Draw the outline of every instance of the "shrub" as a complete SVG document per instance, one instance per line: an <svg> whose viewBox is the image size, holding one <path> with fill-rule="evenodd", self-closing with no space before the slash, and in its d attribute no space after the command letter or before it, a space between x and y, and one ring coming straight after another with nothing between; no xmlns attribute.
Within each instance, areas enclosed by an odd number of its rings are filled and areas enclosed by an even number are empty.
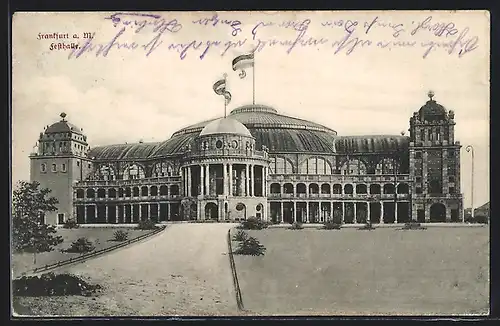
<svg viewBox="0 0 500 326"><path fill-rule="evenodd" d="M128 232L122 230L118 230L114 232L112 241L118 241L120 242L128 240Z"/></svg>
<svg viewBox="0 0 500 326"><path fill-rule="evenodd" d="M336 223L333 221L327 221L327 222L323 224L323 229L328 230L340 230L341 228L341 224L337 223Z"/></svg>
<svg viewBox="0 0 500 326"><path fill-rule="evenodd" d="M82 237L72 242L72 243L70 247L63 251L70 253L86 253L94 250L96 248L95 247L91 241L84 237Z"/></svg>
<svg viewBox="0 0 500 326"><path fill-rule="evenodd" d="M424 230L427 228L422 226L421 225L421 224L415 221L410 221L412 222L407 222L402 229L405 230Z"/></svg>
<svg viewBox="0 0 500 326"><path fill-rule="evenodd" d="M71 274L62 274L46 273L39 276L26 276L13 280L13 296L53 296L76 295L81 295L88 296L100 290L101 286L97 284L93 285L88 283L79 277Z"/></svg>
<svg viewBox="0 0 500 326"><path fill-rule="evenodd" d="M68 229L72 229L79 228L79 225L75 219L69 219L63 224L63 228Z"/></svg>
<svg viewBox="0 0 500 326"><path fill-rule="evenodd" d="M234 254L241 255L248 255L257 256L264 255L266 249L256 238L252 237L248 237L248 238L240 242L237 249L234 252Z"/></svg>
<svg viewBox="0 0 500 326"><path fill-rule="evenodd" d="M148 220L140 221L139 222L137 226L137 229L144 230L152 230L157 228L157 227L154 221L150 219L146 219Z"/></svg>
<svg viewBox="0 0 500 326"><path fill-rule="evenodd" d="M245 241L248 237L248 233L242 230L238 230L236 234L234 235L233 236L233 241Z"/></svg>
<svg viewBox="0 0 500 326"><path fill-rule="evenodd" d="M246 220L245 220L241 223L239 228L241 229L250 230L261 230L268 227L268 223L263 221L262 220L255 217L251 217Z"/></svg>
<svg viewBox="0 0 500 326"><path fill-rule="evenodd" d="M294 230L300 230L304 228L301 222L295 222L293 223L292 223L290 227L289 228L289 229Z"/></svg>

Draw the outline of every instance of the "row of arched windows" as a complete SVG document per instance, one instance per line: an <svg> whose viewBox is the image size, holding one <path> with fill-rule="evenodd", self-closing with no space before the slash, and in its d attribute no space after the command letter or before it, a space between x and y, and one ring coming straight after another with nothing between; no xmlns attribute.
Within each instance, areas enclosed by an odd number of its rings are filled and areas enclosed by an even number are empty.
<svg viewBox="0 0 500 326"><path fill-rule="evenodd" d="M296 186L296 194L355 194L394 194L396 189L398 194L409 194L409 185L406 183L401 183L396 186L391 183L385 184L382 186L379 184L372 184L368 186L365 184L356 184L355 186L351 184L347 184L343 186L340 184L333 184L333 186L327 183L324 183L320 185L316 183L312 183L308 186L303 183L298 183ZM283 188L279 183L272 183L270 186L270 194L294 194L294 187L292 183L287 183L283 184Z"/></svg>
<svg viewBox="0 0 500 326"><path fill-rule="evenodd" d="M179 185L162 185L158 187L158 186L127 187L115 189L116 188L111 188L107 189L103 188L99 188L96 190L92 188L84 189L76 189L76 196L78 199L89 198L122 198L156 196L166 196L168 195L175 196L179 195Z"/></svg>
<svg viewBox="0 0 500 326"><path fill-rule="evenodd" d="M126 166L122 171L121 175L123 180L142 179L146 178L146 174L145 169L142 165L135 163ZM103 164L105 165L100 165L95 174L97 179L104 180L114 180L118 179L115 167L110 164ZM166 162L160 162L153 165L152 170L151 177L174 176L174 167L170 164Z"/></svg>
<svg viewBox="0 0 500 326"><path fill-rule="evenodd" d="M337 167L335 161L331 162L319 157L312 157L302 162L297 169L295 169L291 160L281 157L272 157L269 167L269 174L299 174L320 175L331 174L354 175L379 174L395 174L395 169L400 172L400 166L398 162L390 158L384 158L378 162L375 166L369 166L361 160L356 158L352 158L346 161L341 165Z"/></svg>

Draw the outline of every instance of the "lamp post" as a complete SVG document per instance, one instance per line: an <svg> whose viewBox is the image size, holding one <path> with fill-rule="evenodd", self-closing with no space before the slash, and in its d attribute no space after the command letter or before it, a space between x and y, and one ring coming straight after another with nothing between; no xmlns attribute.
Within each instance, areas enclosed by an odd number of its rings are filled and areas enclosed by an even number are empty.
<svg viewBox="0 0 500 326"><path fill-rule="evenodd" d="M472 145L468 145L466 148L467 153L468 152L471 152L471 196L471 216L473 220L474 218L474 204L473 200L474 192L474 149Z"/></svg>

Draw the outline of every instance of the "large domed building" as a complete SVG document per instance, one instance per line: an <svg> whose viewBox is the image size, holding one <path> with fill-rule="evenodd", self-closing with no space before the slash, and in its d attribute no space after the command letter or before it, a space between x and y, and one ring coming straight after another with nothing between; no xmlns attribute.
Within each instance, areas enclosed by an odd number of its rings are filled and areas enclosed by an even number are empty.
<svg viewBox="0 0 500 326"><path fill-rule="evenodd" d="M454 114L435 101L430 93L430 99L410 119L409 135L338 136L336 131L320 124L284 115L272 107L261 105L248 105L234 109L228 116L198 123L176 131L170 139L155 143L121 144L89 148L84 131L65 120L65 114L61 114L61 121L47 127L40 135L37 152L31 155L31 178L50 188L59 200L58 211L45 217L45 223L60 224L73 217L80 223L133 223L150 218L159 222L190 220L239 221L254 216L275 223L317 223L333 220L339 223L401 223L413 220L424 222L442 222L461 221L463 214L460 186L460 144L454 140Z"/></svg>

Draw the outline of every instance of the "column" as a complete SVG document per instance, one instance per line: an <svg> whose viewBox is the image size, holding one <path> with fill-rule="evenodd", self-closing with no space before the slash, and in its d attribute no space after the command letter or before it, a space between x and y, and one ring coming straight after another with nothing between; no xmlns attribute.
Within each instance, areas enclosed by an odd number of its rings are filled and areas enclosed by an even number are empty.
<svg viewBox="0 0 500 326"><path fill-rule="evenodd" d="M356 225L357 221L357 208L356 206L357 202L354 202L353 205L354 217L353 221Z"/></svg>
<svg viewBox="0 0 500 326"><path fill-rule="evenodd" d="M309 185L311 185L307 183L305 184L306 188L306 198L310 197L309 196Z"/></svg>
<svg viewBox="0 0 500 326"><path fill-rule="evenodd" d="M187 195L187 180L186 182L187 178L186 172L185 168L186 170L185 166L183 169L182 167L182 175L183 185L183 189L184 197L188 196Z"/></svg>
<svg viewBox="0 0 500 326"><path fill-rule="evenodd" d="M240 179L239 186L239 192L240 196L245 196L245 184L244 171L242 168L239 173L239 181Z"/></svg>
<svg viewBox="0 0 500 326"><path fill-rule="evenodd" d="M222 166L223 168L223 195L227 196L228 192L227 188L227 164L225 163L224 162Z"/></svg>
<svg viewBox="0 0 500 326"><path fill-rule="evenodd" d="M228 195L231 196L233 195L233 174L232 163L228 164L229 174L229 180L228 191Z"/></svg>
<svg viewBox="0 0 500 326"><path fill-rule="evenodd" d="M188 166L187 169L187 173L188 185L187 183L188 195L189 197L192 196L191 185L192 187L191 172L191 166Z"/></svg>
<svg viewBox="0 0 500 326"><path fill-rule="evenodd" d="M171 210L170 203L167 203L166 208L166 220L171 220L170 214Z"/></svg>
<svg viewBox="0 0 500 326"><path fill-rule="evenodd" d="M266 167L263 166L262 169L262 197L266 197Z"/></svg>
<svg viewBox="0 0 500 326"><path fill-rule="evenodd" d="M106 223L109 223L109 207L107 204L103 207L105 207L105 217Z"/></svg>
<svg viewBox="0 0 500 326"><path fill-rule="evenodd" d="M200 195L203 196L204 196L204 190L205 186L204 179L204 165L200 165Z"/></svg>
<svg viewBox="0 0 500 326"><path fill-rule="evenodd" d="M334 211L332 210L334 210L333 203L332 201L328 202L330 203L330 211L329 220L333 220L334 215Z"/></svg>
<svg viewBox="0 0 500 326"><path fill-rule="evenodd" d="M206 193L209 197L210 193L210 183L209 166L211 165L207 164L205 168L205 181Z"/></svg>
<svg viewBox="0 0 500 326"><path fill-rule="evenodd" d="M367 222L369 223L371 221L370 214L370 202L367 202Z"/></svg>
<svg viewBox="0 0 500 326"><path fill-rule="evenodd" d="M151 219L151 203L149 203L147 204L148 208L148 218Z"/></svg>
<svg viewBox="0 0 500 326"><path fill-rule="evenodd" d="M131 219L132 223L134 221L135 205L133 204L130 205L131 209Z"/></svg>
<svg viewBox="0 0 500 326"><path fill-rule="evenodd" d="M83 205L84 209L84 223L87 223L87 211L88 207L87 205Z"/></svg>
<svg viewBox="0 0 500 326"><path fill-rule="evenodd" d="M280 213L280 222L283 223L284 219L284 204L281 200L280 204L281 208Z"/></svg>
<svg viewBox="0 0 500 326"><path fill-rule="evenodd" d="M249 168L249 164L246 164L246 170L245 177L246 187L245 194L246 196L250 196L250 181Z"/></svg>
<svg viewBox="0 0 500 326"><path fill-rule="evenodd" d="M398 206L396 201L394 204L394 223L398 223L398 217L397 210L398 212L397 208Z"/></svg>
<svg viewBox="0 0 500 326"><path fill-rule="evenodd" d="M310 202L306 201L306 215L305 222L308 223L309 221L309 203Z"/></svg>
<svg viewBox="0 0 500 326"><path fill-rule="evenodd" d="M118 204L116 205L115 206L115 223L118 223L119 208Z"/></svg>
<svg viewBox="0 0 500 326"><path fill-rule="evenodd" d="M253 197L254 195L255 182L254 179L254 166L252 163L250 166L250 186L251 184L250 192L250 196Z"/></svg>
<svg viewBox="0 0 500 326"><path fill-rule="evenodd" d="M345 202L342 202L342 213L341 224L344 224L345 220L345 215L346 209L345 209L346 207Z"/></svg>
<svg viewBox="0 0 500 326"><path fill-rule="evenodd" d="M296 222L297 220L297 202L294 201L293 204L294 209L293 214L293 221Z"/></svg>
<svg viewBox="0 0 500 326"><path fill-rule="evenodd" d="M384 205L383 201L380 201L380 216L381 214L380 219L380 224L383 224L384 222Z"/></svg>

